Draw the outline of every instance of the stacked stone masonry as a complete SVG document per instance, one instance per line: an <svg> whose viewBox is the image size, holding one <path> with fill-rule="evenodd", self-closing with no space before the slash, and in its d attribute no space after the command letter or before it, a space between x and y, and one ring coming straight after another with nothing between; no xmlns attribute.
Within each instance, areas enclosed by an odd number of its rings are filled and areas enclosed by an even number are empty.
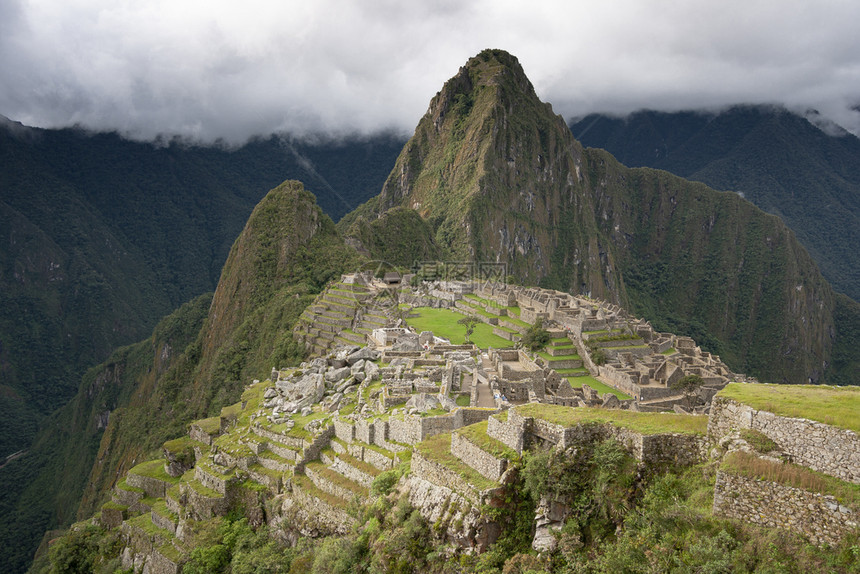
<svg viewBox="0 0 860 574"><path fill-rule="evenodd" d="M763 433L775 443L781 451L788 455L792 462L852 483L860 484L860 437L855 432L806 419L786 417L753 408L726 397L716 396L713 402L707 431L715 444L728 435L743 429L751 429Z"/></svg>
<svg viewBox="0 0 860 574"><path fill-rule="evenodd" d="M858 513L838 503L834 498L808 491L763 480L757 480L720 471L717 475L713 508L715 514L765 526L795 531L807 537L815 544L836 544L846 535L858 529Z"/></svg>

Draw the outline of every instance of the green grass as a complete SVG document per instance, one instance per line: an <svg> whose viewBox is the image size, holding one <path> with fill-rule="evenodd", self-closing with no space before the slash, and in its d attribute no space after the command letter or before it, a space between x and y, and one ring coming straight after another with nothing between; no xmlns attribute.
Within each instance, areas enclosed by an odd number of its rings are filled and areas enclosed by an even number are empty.
<svg viewBox="0 0 860 574"><path fill-rule="evenodd" d="M443 433L429 438L416 445L414 449L426 458L442 465L456 473L477 489L481 491L497 487L497 483L486 478L451 454L450 450L451 442L451 433Z"/></svg>
<svg viewBox="0 0 860 574"><path fill-rule="evenodd" d="M581 360L581 358L578 354L574 354L553 356L548 353L544 351L540 351L535 353L550 363L557 361L577 360Z"/></svg>
<svg viewBox="0 0 860 574"><path fill-rule="evenodd" d="M181 479L168 475L164 469L165 459L157 459L139 464L129 470L128 474L135 474L154 478L165 482L176 483Z"/></svg>
<svg viewBox="0 0 860 574"><path fill-rule="evenodd" d="M589 373L588 369L584 367L578 367L580 368L562 369L554 369L558 374L562 376L571 375L579 373Z"/></svg>
<svg viewBox="0 0 860 574"><path fill-rule="evenodd" d="M600 381L590 376L580 376L576 377L568 377L567 379L573 388L581 388L583 384L586 384L600 393L600 394L609 393L613 394L621 400L631 399L631 397L620 391L611 387Z"/></svg>
<svg viewBox="0 0 860 574"><path fill-rule="evenodd" d="M538 418L567 427L579 424L596 423L608 423L643 434L679 433L705 435L707 431L708 416L684 415L669 413L648 413L587 407L578 408L536 403L530 403L513 408L522 416Z"/></svg>
<svg viewBox="0 0 860 574"><path fill-rule="evenodd" d="M672 347L671 347L665 351L664 351L660 354L664 355L669 356L674 354L677 353L676 349Z"/></svg>
<svg viewBox="0 0 860 574"><path fill-rule="evenodd" d="M519 460L520 457L518 453L503 443L487 434L488 422L483 421L456 430L454 431L478 446L484 451L497 458L504 458L513 461Z"/></svg>
<svg viewBox="0 0 860 574"><path fill-rule="evenodd" d="M764 410L782 416L804 418L828 424L860 433L860 387L839 387L812 385L779 385L731 383L718 393L718 396L730 398L759 410Z"/></svg>
<svg viewBox="0 0 860 574"><path fill-rule="evenodd" d="M727 455L720 466L722 471L754 479L762 479L784 485L833 496L842 504L851 507L856 511L860 511L860 485L855 485L795 464L776 462L762 459L753 454L738 451Z"/></svg>
<svg viewBox="0 0 860 574"><path fill-rule="evenodd" d="M419 331L431 331L437 336L448 339L454 344L465 344L465 326L456 323L466 315L446 309L440 309L425 307L419 307L412 310L420 316L407 319L407 323ZM513 343L492 333L493 326L485 323L479 323L470 338L471 342L483 349L492 348L503 348L510 347Z"/></svg>
<svg viewBox="0 0 860 574"><path fill-rule="evenodd" d="M455 401L458 406L462 407L466 407L470 406L470 397L467 395L461 394L456 397Z"/></svg>
<svg viewBox="0 0 860 574"><path fill-rule="evenodd" d="M220 417L216 416L205 419L198 420L193 423L201 428L205 433L210 434L216 433L220 431Z"/></svg>

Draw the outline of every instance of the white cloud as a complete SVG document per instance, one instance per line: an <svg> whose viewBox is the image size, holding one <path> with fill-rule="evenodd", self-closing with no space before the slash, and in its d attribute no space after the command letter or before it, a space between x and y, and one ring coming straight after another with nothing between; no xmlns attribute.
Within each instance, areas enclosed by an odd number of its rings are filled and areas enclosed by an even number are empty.
<svg viewBox="0 0 860 574"><path fill-rule="evenodd" d="M501 2L488 0L431 2L319 0L313 2L141 0L0 0L0 113L30 125L57 126L79 123L97 129L117 129L145 139L162 132L209 140L219 137L234 141L273 130L347 132L395 128L407 134L414 127L435 91L471 56L486 47L506 49L519 58L540 95L567 117L595 111L622 113L645 107L663 110L772 102L802 109L813 107L855 132L860 132L859 114L848 110L860 102L860 37L853 28L860 19L860 2L750 1L705 2L621 0L609 2Z"/></svg>

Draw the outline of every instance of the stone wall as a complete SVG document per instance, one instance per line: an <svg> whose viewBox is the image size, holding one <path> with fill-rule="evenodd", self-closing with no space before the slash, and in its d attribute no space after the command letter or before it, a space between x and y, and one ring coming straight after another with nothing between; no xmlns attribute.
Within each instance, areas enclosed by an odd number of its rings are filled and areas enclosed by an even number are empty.
<svg viewBox="0 0 860 574"><path fill-rule="evenodd" d="M413 453L411 461L411 475L423 479L436 485L442 486L460 494L472 504L480 507L483 498L481 492L457 473L440 464L426 458L417 451Z"/></svg>
<svg viewBox="0 0 860 574"><path fill-rule="evenodd" d="M715 515L720 515L764 526L780 528L795 531L807 537L815 544L835 544L848 533L858 530L859 514L840 504L832 497L764 480L758 480L718 471L716 480L713 509Z"/></svg>
<svg viewBox="0 0 860 574"><path fill-rule="evenodd" d="M779 416L766 411L757 410L726 397L717 396L713 399L708 428L709 435L714 442L718 442L725 436L742 429L751 429L761 432L777 444L778 448L789 456L792 462L855 484L860 484L860 437L854 432L811 420Z"/></svg>
<svg viewBox="0 0 860 574"><path fill-rule="evenodd" d="M495 417L488 418L488 427L487 434L520 453L522 453L524 445L524 435L522 425L514 424L511 419L512 410L508 410L508 421L500 421Z"/></svg>
<svg viewBox="0 0 860 574"><path fill-rule="evenodd" d="M520 453L531 445L536 438L551 444L560 444L562 448L593 443L611 437L619 441L632 456L646 464L674 464L685 466L706 460L710 444L707 437L689 434L666 433L645 435L607 423L582 424L566 427L540 419L521 416L515 408L508 411L508 422L501 422L491 416L488 425L488 435L500 441Z"/></svg>
<svg viewBox="0 0 860 574"><path fill-rule="evenodd" d="M158 498L163 498L171 484L160 479L143 475L129 473L126 477L126 483L131 486L138 488L143 489L147 497Z"/></svg>
<svg viewBox="0 0 860 574"><path fill-rule="evenodd" d="M480 509L473 506L471 502L452 490L412 475L407 482L410 502L430 524L434 524L434 530L442 535L447 540L463 548L475 548L479 551L486 548L481 548L483 540L482 533L487 530L486 518L482 516Z"/></svg>
<svg viewBox="0 0 860 574"><path fill-rule="evenodd" d="M310 516L316 524L324 532L343 535L349 532L353 520L345 510L334 506L304 491L297 482L292 484L292 497Z"/></svg>
<svg viewBox="0 0 860 574"><path fill-rule="evenodd" d="M503 458L497 458L482 449L469 440L455 431L452 436L450 453L478 472L489 480L498 481L506 469L508 461Z"/></svg>

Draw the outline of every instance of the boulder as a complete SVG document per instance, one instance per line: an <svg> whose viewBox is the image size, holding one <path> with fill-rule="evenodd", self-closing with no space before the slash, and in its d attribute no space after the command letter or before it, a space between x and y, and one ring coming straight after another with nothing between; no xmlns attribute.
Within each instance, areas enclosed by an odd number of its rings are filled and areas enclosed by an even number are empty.
<svg viewBox="0 0 860 574"><path fill-rule="evenodd" d="M345 379L350 376L351 372L349 367L343 366L344 367L330 369L325 375L326 380L333 383L337 383Z"/></svg>
<svg viewBox="0 0 860 574"><path fill-rule="evenodd" d="M372 362L365 362L364 370L366 375L366 378L372 381L379 378L379 366Z"/></svg>
<svg viewBox="0 0 860 574"><path fill-rule="evenodd" d="M348 364L353 365L360 360L369 361L374 361L378 359L380 355L379 351L370 346L366 346L353 352L346 357Z"/></svg>
<svg viewBox="0 0 860 574"><path fill-rule="evenodd" d="M458 406L454 400L447 396L441 395L439 398L439 402L441 407L448 411L451 411L457 408Z"/></svg>
<svg viewBox="0 0 860 574"><path fill-rule="evenodd" d="M365 359L360 359L354 363L350 367L350 372L354 375L359 372L363 371L365 363Z"/></svg>
<svg viewBox="0 0 860 574"><path fill-rule="evenodd" d="M405 403L405 408L409 410L413 409L417 412L424 412L440 407L440 402L438 396L426 393L419 393L411 396L409 400Z"/></svg>
<svg viewBox="0 0 860 574"><path fill-rule="evenodd" d="M423 349L419 341L419 337L417 334L408 332L399 335L391 349L395 351L419 351Z"/></svg>

